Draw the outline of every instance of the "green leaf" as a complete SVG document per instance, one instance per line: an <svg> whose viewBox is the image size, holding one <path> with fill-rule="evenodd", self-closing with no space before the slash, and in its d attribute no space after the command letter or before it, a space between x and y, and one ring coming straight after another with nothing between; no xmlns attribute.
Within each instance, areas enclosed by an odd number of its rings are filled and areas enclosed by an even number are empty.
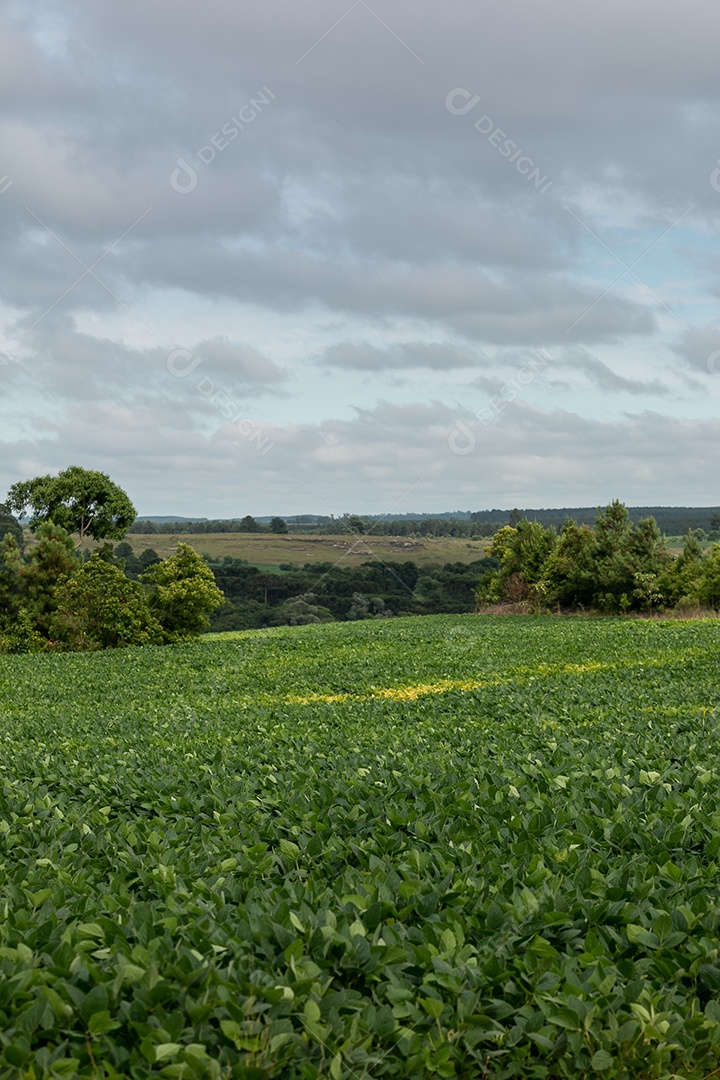
<svg viewBox="0 0 720 1080"><path fill-rule="evenodd" d="M109 997L107 987L102 984L98 984L91 989L85 996L82 1003L81 1010L83 1017L87 1019L96 1013L100 1013L108 1009L109 1001Z"/></svg>
<svg viewBox="0 0 720 1080"><path fill-rule="evenodd" d="M572 1009L566 1007L562 1007L547 1016L549 1022L566 1029L571 1030L581 1030L582 1024L579 1015Z"/></svg>
<svg viewBox="0 0 720 1080"><path fill-rule="evenodd" d="M156 1045L155 1050L155 1059L157 1063L175 1057L181 1052L183 1048L181 1044L170 1042Z"/></svg>
<svg viewBox="0 0 720 1080"><path fill-rule="evenodd" d="M307 1021L311 1023L317 1023L321 1018L321 1011L317 1003L311 999L309 999L305 1002L304 1009L304 1015Z"/></svg>
<svg viewBox="0 0 720 1080"><path fill-rule="evenodd" d="M342 1074L342 1055L338 1052L331 1061L329 1069L332 1080L341 1080Z"/></svg>
<svg viewBox="0 0 720 1080"><path fill-rule="evenodd" d="M655 934L648 931L643 927L638 925L629 924L626 928L628 939L632 944L640 944L653 949L658 948L660 944L659 940Z"/></svg>
<svg viewBox="0 0 720 1080"><path fill-rule="evenodd" d="M140 982L145 977L145 969L129 963L122 966L121 971L123 982L134 983Z"/></svg>
<svg viewBox="0 0 720 1080"><path fill-rule="evenodd" d="M600 1049L595 1052L591 1060L591 1064L593 1069L600 1072L605 1071L613 1067L614 1062L614 1058L609 1052L603 1049Z"/></svg>
<svg viewBox="0 0 720 1080"><path fill-rule="evenodd" d="M112 1019L109 1011L105 1010L97 1012L90 1016L88 1023L89 1032L93 1035L100 1035L105 1034L122 1026Z"/></svg>

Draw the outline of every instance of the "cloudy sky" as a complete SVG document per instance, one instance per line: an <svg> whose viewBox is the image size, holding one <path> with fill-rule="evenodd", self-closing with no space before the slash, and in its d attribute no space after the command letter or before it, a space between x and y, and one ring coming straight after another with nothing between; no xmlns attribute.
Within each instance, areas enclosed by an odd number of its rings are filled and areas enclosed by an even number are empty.
<svg viewBox="0 0 720 1080"><path fill-rule="evenodd" d="M128 491L141 512L218 516L598 505L616 496L633 505L720 504L716 473L720 450L720 277L716 243L720 218L720 8L714 0L608 0L600 6L565 0L368 0L269 0L254 6L226 0L39 0L0 2L0 499L10 483L75 464L106 471Z"/></svg>

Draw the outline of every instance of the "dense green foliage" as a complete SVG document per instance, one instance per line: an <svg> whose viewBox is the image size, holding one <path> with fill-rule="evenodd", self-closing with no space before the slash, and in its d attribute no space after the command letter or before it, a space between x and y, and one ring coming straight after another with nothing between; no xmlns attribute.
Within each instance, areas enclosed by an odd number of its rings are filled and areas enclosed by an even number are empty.
<svg viewBox="0 0 720 1080"><path fill-rule="evenodd" d="M653 517L662 533L679 537L691 530L702 530L710 535L712 539L720 539L720 507L683 507L648 506L628 508L630 520L634 523ZM580 525L594 525L599 507L585 507L579 508L528 509L518 511L523 518L536 521L547 527L555 527L559 532L569 519ZM502 525L516 523L509 519L506 511L488 510L472 513L471 518L480 525L497 524L493 531Z"/></svg>
<svg viewBox="0 0 720 1080"><path fill-rule="evenodd" d="M718 691L720 664L717 622L478 617L468 616L337 624L271 630L161 649L0 658L0 1079L48 1080L52 1077L202 1078L529 1077L706 1077L720 1060L720 816Z"/></svg>
<svg viewBox="0 0 720 1080"><path fill-rule="evenodd" d="M150 643L160 643L164 637L160 622L153 615L141 585L128 579L119 567L105 561L96 554L55 591L56 608L51 628L54 641L79 650L113 648Z"/></svg>
<svg viewBox="0 0 720 1080"><path fill-rule="evenodd" d="M477 588L498 562L487 557L468 564L460 563L421 567L412 562L386 563L376 559L355 567L326 563L307 564L302 568L286 565L281 572L263 571L240 560L228 557L210 563L218 586L227 600L210 618L213 630L247 629L314 621L366 619L406 614L468 613L475 609ZM126 567L135 569L135 562L126 559Z"/></svg>
<svg viewBox="0 0 720 1080"><path fill-rule="evenodd" d="M126 493L104 473L70 465L56 476L48 475L16 483L9 490L6 501L10 510L20 515L31 509L30 527L34 532L43 523L50 522L79 537L80 543L86 536L97 540L107 538L120 539L136 518L136 510Z"/></svg>
<svg viewBox="0 0 720 1080"><path fill-rule="evenodd" d="M148 601L149 610L162 628L165 640L170 643L190 639L209 627L209 613L223 604L224 596L216 585L212 572L199 555L188 544L179 544L174 555L149 567L142 579L151 586Z"/></svg>
<svg viewBox="0 0 720 1080"><path fill-rule="evenodd" d="M0 653L36 652L43 649L100 649L185 640L197 635L209 625L209 614L223 603L224 597L214 582L212 572L192 548L180 543L174 556L160 562L155 555L136 561L141 573L139 582L124 573L124 559L116 559L109 543L84 560L76 551L72 538L62 527L46 521L37 527L37 542L23 554L12 535L6 535L0 546Z"/></svg>
<svg viewBox="0 0 720 1080"><path fill-rule="evenodd" d="M11 533L6 535L0 545L0 651L34 651L38 645L47 641L56 608L55 592L80 566L73 540L65 530L49 521L38 525L36 544L24 553Z"/></svg>
<svg viewBox="0 0 720 1080"><path fill-rule="evenodd" d="M568 521L559 536L553 527L545 527L539 522L520 518L515 525L502 527L494 536L490 552L500 560L500 568L482 583L477 595L481 603L510 602L527 604L532 610L592 608L607 612L646 611L676 607L683 612L702 606L720 609L720 545L715 544L704 558L697 534L689 532L680 558L672 559L654 517L632 522L626 507L616 500L597 514L594 528Z"/></svg>
<svg viewBox="0 0 720 1080"><path fill-rule="evenodd" d="M23 540L23 531L21 526L17 520L2 503L0 506L0 542L8 534L13 536L19 546L22 546Z"/></svg>

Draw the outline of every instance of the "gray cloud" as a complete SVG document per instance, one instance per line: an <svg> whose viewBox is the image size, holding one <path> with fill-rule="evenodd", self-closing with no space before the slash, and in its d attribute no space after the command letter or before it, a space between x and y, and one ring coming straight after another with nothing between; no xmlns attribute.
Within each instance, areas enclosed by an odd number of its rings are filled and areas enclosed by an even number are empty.
<svg viewBox="0 0 720 1080"><path fill-rule="evenodd" d="M720 325L709 324L697 327L694 331L684 335L670 347L673 354L696 375L717 377L720 373Z"/></svg>
<svg viewBox="0 0 720 1080"><path fill-rule="evenodd" d="M159 408L131 410L108 406L94 410L71 408L63 419L50 425L41 439L2 443L3 481L53 468L58 438L66 448L66 460L110 470L132 491L151 490L157 512L191 512L199 501L217 517L246 512L321 512L324 504L337 514L358 505L387 510L443 510L451 506L574 505L602 504L617 496L632 504L647 505L649 492L657 504L707 504L703 463L715 461L720 448L716 422L674 419L652 411L626 415L615 421L599 421L560 410L544 411L515 402L485 428L469 412L450 409L441 403L398 407L385 403L370 411L360 411L355 420L263 427L263 434L275 445L265 456L231 424L222 424L210 435L178 423L177 413ZM456 456L447 442L459 418L475 432L476 444L471 454Z"/></svg>
<svg viewBox="0 0 720 1080"><path fill-rule="evenodd" d="M602 391L620 392L637 395L669 396L672 392L669 386L657 379L647 380L626 377L619 374L606 364L583 349L575 349L566 353L564 357L565 364L583 373L595 387Z"/></svg>
<svg viewBox="0 0 720 1080"><path fill-rule="evenodd" d="M340 342L326 349L320 363L331 367L376 372L418 368L428 368L435 371L447 371L455 369L474 368L488 363L488 357L482 353L447 343L430 343L420 341L398 344L384 348L375 347L366 342L362 343Z"/></svg>
<svg viewBox="0 0 720 1080"><path fill-rule="evenodd" d="M673 490L687 502L685 465L700 449L685 423L704 430L720 370L720 332L711 324L720 288L711 244L720 216L717 59L720 10L711 0L615 0L581 12L568 0L549 0L540 7L460 0L450 10L419 0L378 8L372 0L341 9L329 0L248 7L226 0L200 8L194 1L54 4L0 0L0 242L0 348L18 359L0 366L0 394L9 439L5 467L9 480L85 456L161 502L170 489L205 511L235 499L239 463L251 472L254 497L307 507L293 477L295 464L333 495L349 490L369 510L411 479L411 463L422 463L418 507L461 494L498 502L498 489L473 489L473 456L443 455L441 448L456 418L457 379L494 395L531 354L547 349L557 358L550 370L478 435L484 460L518 503L524 489L566 502L565 484L586 502L602 501L587 485L624 484L636 474L646 504ZM173 348L201 357L199 373L216 387L217 400L166 368ZM248 405L276 444L265 456L225 418ZM479 98L465 113L448 111L445 97L458 87ZM528 160L549 183L536 186L518 164ZM624 415L628 393L639 404L636 417ZM659 398L669 415L642 411ZM655 446L663 469L649 461L645 445ZM170 179L186 166L184 189ZM567 413L547 407L560 394Z"/></svg>

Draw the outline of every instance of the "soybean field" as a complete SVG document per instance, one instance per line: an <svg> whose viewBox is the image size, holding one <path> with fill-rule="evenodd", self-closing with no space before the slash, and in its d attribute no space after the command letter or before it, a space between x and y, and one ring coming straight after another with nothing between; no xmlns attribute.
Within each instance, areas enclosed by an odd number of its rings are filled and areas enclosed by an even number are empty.
<svg viewBox="0 0 720 1080"><path fill-rule="evenodd" d="M65 1077L180 1078L416 1078L711 1077L720 1067L720 629L716 620L678 621L538 617L434 616L264 630L206 637L193 644L91 653L0 657L0 1080Z"/></svg>

